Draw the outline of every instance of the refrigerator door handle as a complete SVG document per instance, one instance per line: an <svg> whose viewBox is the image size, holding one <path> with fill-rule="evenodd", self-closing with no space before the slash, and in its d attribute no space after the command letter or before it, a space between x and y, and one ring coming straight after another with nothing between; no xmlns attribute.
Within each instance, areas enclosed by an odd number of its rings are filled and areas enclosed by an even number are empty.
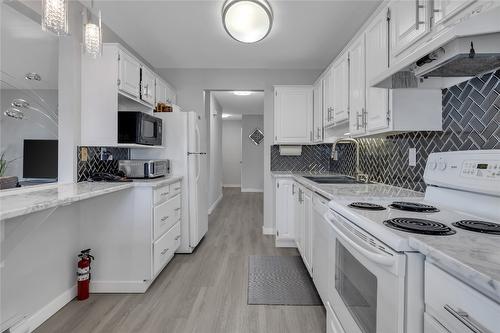
<svg viewBox="0 0 500 333"><path fill-rule="evenodd" d="M205 155L208 153L204 152L189 152L186 154L191 155Z"/></svg>

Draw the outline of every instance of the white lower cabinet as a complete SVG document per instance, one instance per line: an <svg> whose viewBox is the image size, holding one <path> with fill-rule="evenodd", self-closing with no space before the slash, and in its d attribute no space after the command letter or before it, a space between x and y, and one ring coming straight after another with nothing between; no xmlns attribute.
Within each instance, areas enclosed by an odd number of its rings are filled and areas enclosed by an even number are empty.
<svg viewBox="0 0 500 333"><path fill-rule="evenodd" d="M329 252L329 241L333 238L332 231L328 221L324 218L324 214L328 211L328 200L321 197L315 194L313 197L312 240L312 266L314 267L313 274L313 280L317 290L324 304L326 304L328 300L328 279L329 269L328 269L330 262L328 254Z"/></svg>
<svg viewBox="0 0 500 333"><path fill-rule="evenodd" d="M161 271L166 265L173 257L176 251L180 245L180 240L181 234L180 221L178 221L170 230L163 234L158 240L153 243L153 258L154 262L153 267L154 276L158 275Z"/></svg>
<svg viewBox="0 0 500 333"><path fill-rule="evenodd" d="M312 276L312 192L299 184L295 182L292 185L293 198L294 208L293 206L295 233L295 243L300 254L308 271Z"/></svg>
<svg viewBox="0 0 500 333"><path fill-rule="evenodd" d="M295 182L290 179L277 179L275 185L275 208L276 242L276 247L295 247L294 214L294 196L292 192L292 186Z"/></svg>
<svg viewBox="0 0 500 333"><path fill-rule="evenodd" d="M173 226L177 222L180 220L181 201L180 194L178 194L171 198L167 201L160 204L154 208L154 227L153 231L155 240L157 239Z"/></svg>
<svg viewBox="0 0 500 333"><path fill-rule="evenodd" d="M336 315L331 306L330 302L326 302L325 305L326 310L327 314L326 319L327 319L326 328L326 332L329 333L346 333L340 323Z"/></svg>

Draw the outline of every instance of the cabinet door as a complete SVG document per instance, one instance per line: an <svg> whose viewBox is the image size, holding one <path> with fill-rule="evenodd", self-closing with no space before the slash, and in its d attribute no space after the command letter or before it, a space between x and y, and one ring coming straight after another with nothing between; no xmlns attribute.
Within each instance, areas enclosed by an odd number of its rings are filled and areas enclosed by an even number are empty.
<svg viewBox="0 0 500 333"><path fill-rule="evenodd" d="M167 87L165 83L159 79L157 77L156 81L155 92L155 102L156 104L161 103L167 103Z"/></svg>
<svg viewBox="0 0 500 333"><path fill-rule="evenodd" d="M389 29L388 18L388 11L383 11L376 17L368 27L366 31L366 46L365 50L366 56L366 80L367 84L366 99L366 129L368 132L382 129L389 127L388 117L389 105L389 89L369 87L369 82L375 77L388 68L389 64L389 55L388 48L389 42L388 33Z"/></svg>
<svg viewBox="0 0 500 333"><path fill-rule="evenodd" d="M121 51L119 53L119 71L118 84L119 90L128 94L135 98L139 98L140 88L140 72L141 68L140 63L126 53Z"/></svg>
<svg viewBox="0 0 500 333"><path fill-rule="evenodd" d="M312 127L313 105L313 96L312 87L277 87L275 90L275 106L274 110L275 130L275 143L289 143L304 144L311 143L313 132Z"/></svg>
<svg viewBox="0 0 500 333"><path fill-rule="evenodd" d="M475 0L434 0L433 2L434 24L437 25L441 24L452 18L461 11L461 10L477 1Z"/></svg>
<svg viewBox="0 0 500 333"><path fill-rule="evenodd" d="M293 181L286 179L278 179L276 182L276 239L294 239L294 229L293 218L294 202L292 192L292 187Z"/></svg>
<svg viewBox="0 0 500 333"><path fill-rule="evenodd" d="M344 53L333 66L333 88L334 86L333 95L333 121L336 123L341 122L348 119L349 109L349 62L348 53Z"/></svg>
<svg viewBox="0 0 500 333"><path fill-rule="evenodd" d="M153 105L155 101L155 80L154 73L152 72L148 69L142 66L141 71L141 100L150 104Z"/></svg>
<svg viewBox="0 0 500 333"><path fill-rule="evenodd" d="M303 187L296 185L297 199L295 205L295 212L294 210L295 216L296 225L295 232L296 240L298 251L303 259L305 254L304 251L304 231L305 233L304 226L304 221L303 192Z"/></svg>
<svg viewBox="0 0 500 333"><path fill-rule="evenodd" d="M313 117L313 125L314 123L313 130L314 142L322 142L323 138L323 89L322 84L323 86L323 80L318 80L314 86L313 91L313 108L314 112Z"/></svg>
<svg viewBox="0 0 500 333"><path fill-rule="evenodd" d="M334 123L333 111L334 105L334 95L333 68L330 68L324 77L323 82L324 86L323 89L324 109L323 107L324 117L324 126L328 126Z"/></svg>
<svg viewBox="0 0 500 333"><path fill-rule="evenodd" d="M313 257L312 248L312 220L313 216L312 193L310 190L304 189L303 194L302 202L303 212L303 249L304 254L303 257L304 262L310 274L312 274L312 268L313 270L312 261Z"/></svg>
<svg viewBox="0 0 500 333"><path fill-rule="evenodd" d="M324 303L328 302L328 278L329 270L328 268L331 263L328 259L329 243L333 237L332 234L332 230L323 215L323 211L317 208L313 210L312 233L313 237L312 238L313 252L312 256L313 272L313 277L314 283ZM326 199L317 199L321 201L326 208L328 203Z"/></svg>
<svg viewBox="0 0 500 333"><path fill-rule="evenodd" d="M430 32L429 15L429 0L395 0L391 6L391 17L393 36L393 42L391 46L392 56L396 57L402 52L412 45L421 38Z"/></svg>
<svg viewBox="0 0 500 333"><path fill-rule="evenodd" d="M365 42L364 35L363 35L355 41L349 51L349 112L349 123L350 133L353 135L364 133L366 124L365 117L366 114L365 109L365 95L366 91L365 72Z"/></svg>

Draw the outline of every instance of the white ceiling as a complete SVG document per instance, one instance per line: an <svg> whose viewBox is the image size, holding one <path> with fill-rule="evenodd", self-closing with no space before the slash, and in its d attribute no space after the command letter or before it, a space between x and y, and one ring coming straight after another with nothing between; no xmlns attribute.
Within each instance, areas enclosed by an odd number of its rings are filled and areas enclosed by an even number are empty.
<svg viewBox="0 0 500 333"><path fill-rule="evenodd" d="M181 1L165 0L148 1L112 0L96 0L93 7L101 9L104 22L156 68L229 68L324 69L341 50L379 4L381 0L310 0L306 1L294 0L270 0L274 15L274 24L271 33L263 41L253 44L243 44L234 40L224 32L221 20L221 9L223 1L208 0L200 1L185 0Z"/></svg>
<svg viewBox="0 0 500 333"><path fill-rule="evenodd" d="M224 119L241 119L241 115L258 115L264 113L264 92L261 91L257 92L252 92L252 94L247 96L240 96L236 95L231 91L212 91L211 94L221 106L224 113L232 116Z"/></svg>
<svg viewBox="0 0 500 333"><path fill-rule="evenodd" d="M2 89L12 89L14 86L20 89L27 87L29 82L29 88L38 89L57 89L58 85L58 40L57 36L47 32L42 31L40 23L36 22L2 2L1 5L1 71L9 75L2 75L2 82ZM37 73L42 77L42 81L27 81L23 78L28 72L33 72Z"/></svg>

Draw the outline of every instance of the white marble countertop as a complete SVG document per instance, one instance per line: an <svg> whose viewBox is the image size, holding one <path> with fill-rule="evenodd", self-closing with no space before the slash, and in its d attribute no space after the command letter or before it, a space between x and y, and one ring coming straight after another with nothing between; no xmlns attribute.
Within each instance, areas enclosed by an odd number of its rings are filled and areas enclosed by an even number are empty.
<svg viewBox="0 0 500 333"><path fill-rule="evenodd" d="M86 182L63 184L56 184L35 186L13 189L0 192L0 220L7 219L59 206L67 205L79 201L135 187L143 187L145 186L155 188L174 183L183 178L175 175L167 178L136 180L132 182Z"/></svg>
<svg viewBox="0 0 500 333"><path fill-rule="evenodd" d="M488 235L470 232L454 228L458 232L454 235L445 237L412 234L408 234L410 247L425 255L427 259L443 269L496 301L500 303L500 235ZM276 178L292 178L311 190L335 202L350 199L358 201L371 197L383 198L416 197L422 197L423 193L413 191L393 186L381 184L319 184L302 177L309 175L331 175L331 173L320 174L293 172L271 172L272 176Z"/></svg>

